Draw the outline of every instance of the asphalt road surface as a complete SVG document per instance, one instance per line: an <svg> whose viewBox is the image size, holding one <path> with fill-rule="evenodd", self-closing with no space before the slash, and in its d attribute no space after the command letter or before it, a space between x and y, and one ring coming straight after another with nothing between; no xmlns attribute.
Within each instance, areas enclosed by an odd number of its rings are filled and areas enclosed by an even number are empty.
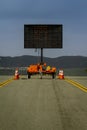
<svg viewBox="0 0 87 130"><path fill-rule="evenodd" d="M87 130L87 92L85 88L85 91L84 91L78 87L73 84L66 80L53 79L52 80L50 76L46 76L41 79L40 80L39 76L36 77L32 77L31 79L27 79L27 75L22 77L18 80L10 80L6 83L4 84L3 80L6 80L6 76L4 77L5 76L1 77L0 78L0 126L0 130ZM86 88L87 88L87 77L67 77L77 82Z"/></svg>

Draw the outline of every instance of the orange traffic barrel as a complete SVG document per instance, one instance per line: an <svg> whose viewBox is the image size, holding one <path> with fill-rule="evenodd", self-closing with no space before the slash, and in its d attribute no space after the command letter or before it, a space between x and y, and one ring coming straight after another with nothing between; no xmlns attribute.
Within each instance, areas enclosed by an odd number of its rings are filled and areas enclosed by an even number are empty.
<svg viewBox="0 0 87 130"><path fill-rule="evenodd" d="M60 79L64 79L64 74L63 69L60 69L59 71L58 78Z"/></svg>
<svg viewBox="0 0 87 130"><path fill-rule="evenodd" d="M15 79L19 79L19 75L18 68L16 68L15 73L14 79L17 80Z"/></svg>

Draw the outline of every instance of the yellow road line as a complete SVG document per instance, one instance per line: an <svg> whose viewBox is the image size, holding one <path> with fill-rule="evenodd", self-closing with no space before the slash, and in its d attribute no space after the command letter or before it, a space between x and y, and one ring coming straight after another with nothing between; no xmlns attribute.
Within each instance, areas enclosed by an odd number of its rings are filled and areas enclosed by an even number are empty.
<svg viewBox="0 0 87 130"><path fill-rule="evenodd" d="M86 87L82 85L77 82L70 79L65 78L65 82L66 81L80 89L85 92L87 92L87 87Z"/></svg>
<svg viewBox="0 0 87 130"><path fill-rule="evenodd" d="M14 78L11 78L5 81L0 83L0 87L2 87L7 84L11 82L11 80L12 82Z"/></svg>

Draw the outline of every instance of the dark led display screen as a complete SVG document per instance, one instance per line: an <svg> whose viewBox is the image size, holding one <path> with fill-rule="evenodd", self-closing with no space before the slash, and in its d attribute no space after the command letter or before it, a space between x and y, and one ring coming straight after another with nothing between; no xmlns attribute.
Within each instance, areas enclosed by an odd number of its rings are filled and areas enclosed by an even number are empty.
<svg viewBox="0 0 87 130"><path fill-rule="evenodd" d="M39 24L41 25L37 24L26 24L28 25L24 25L24 48L62 48L62 29L63 29L62 25L58 24L54 25Z"/></svg>

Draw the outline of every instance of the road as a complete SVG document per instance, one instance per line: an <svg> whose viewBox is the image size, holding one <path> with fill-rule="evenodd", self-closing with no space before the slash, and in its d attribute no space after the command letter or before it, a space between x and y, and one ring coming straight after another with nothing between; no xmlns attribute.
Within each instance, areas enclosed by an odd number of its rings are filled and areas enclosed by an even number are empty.
<svg viewBox="0 0 87 130"><path fill-rule="evenodd" d="M49 76L42 79L39 79L39 77L32 77L31 79L27 79L27 76L24 76L18 80L12 80L3 86L0 87L0 130L87 130L87 92L83 91L79 88L70 83L65 80L53 79ZM80 83L86 87L87 87L87 77L66 77ZM1 76L1 79L5 80L6 80L3 75L3 79ZM0 82L1 84L2 80Z"/></svg>

